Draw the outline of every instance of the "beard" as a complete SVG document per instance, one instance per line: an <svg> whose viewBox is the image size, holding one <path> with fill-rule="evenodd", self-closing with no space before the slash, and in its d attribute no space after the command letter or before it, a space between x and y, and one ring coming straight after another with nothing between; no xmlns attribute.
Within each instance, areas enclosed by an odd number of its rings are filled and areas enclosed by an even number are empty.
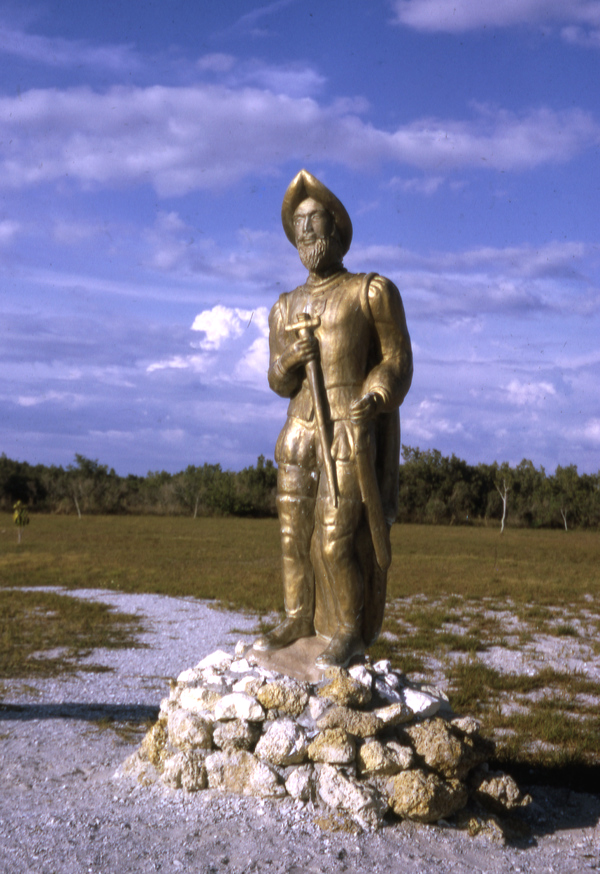
<svg viewBox="0 0 600 874"><path fill-rule="evenodd" d="M297 248L300 259L304 267L312 272L326 269L336 264L341 264L342 260L342 251L338 240L334 237L320 238L313 243L308 244L304 243L298 243Z"/></svg>

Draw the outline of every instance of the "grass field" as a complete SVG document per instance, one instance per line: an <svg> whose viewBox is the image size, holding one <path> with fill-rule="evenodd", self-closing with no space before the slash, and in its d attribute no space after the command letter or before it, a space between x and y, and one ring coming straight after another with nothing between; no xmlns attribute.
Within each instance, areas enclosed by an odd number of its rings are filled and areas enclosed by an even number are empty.
<svg viewBox="0 0 600 874"><path fill-rule="evenodd" d="M447 689L455 709L482 717L488 731L500 741L501 755L513 762L565 764L600 762L600 748L598 663L600 659L600 539L599 533L509 529L501 537L497 528L471 527L394 526L392 533L394 559L389 578L389 606L381 639L372 650L375 657L388 657L415 678L437 682ZM0 515L0 601L15 597L1 587L36 586L95 587L216 599L225 606L265 614L282 608L278 526L276 520L154 517L109 517L33 516L19 547L10 516ZM30 596L11 621L33 634L31 645L22 647L26 664L31 663L31 653L58 648L68 639L70 610L49 609ZM6 630L8 612L2 608L4 652L10 651L15 639ZM131 623L104 629L115 646ZM578 669L561 664L561 648L575 653ZM81 651L99 645L81 630L77 645ZM520 658L508 672L501 666L502 656ZM51 635L39 621L41 608L55 630ZM19 673L17 664L5 655L6 672ZM60 658L52 669L61 670ZM72 664L72 652L64 665Z"/></svg>

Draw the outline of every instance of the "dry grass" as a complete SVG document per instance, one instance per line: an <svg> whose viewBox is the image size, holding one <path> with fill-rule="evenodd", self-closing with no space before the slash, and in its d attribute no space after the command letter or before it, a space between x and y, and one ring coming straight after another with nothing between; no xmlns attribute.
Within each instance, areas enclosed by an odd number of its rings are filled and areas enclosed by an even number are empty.
<svg viewBox="0 0 600 874"><path fill-rule="evenodd" d="M135 634L139 627L139 619L134 616L115 612L105 605L47 592L0 590L0 677L39 677L80 670L80 660L98 648L128 648L137 645ZM102 670L95 665L86 665L86 670Z"/></svg>

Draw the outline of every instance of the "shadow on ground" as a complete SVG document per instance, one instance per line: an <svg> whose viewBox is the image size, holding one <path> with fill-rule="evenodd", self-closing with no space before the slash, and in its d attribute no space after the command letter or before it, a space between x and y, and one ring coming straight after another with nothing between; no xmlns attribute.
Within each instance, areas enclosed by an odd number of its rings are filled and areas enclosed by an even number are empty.
<svg viewBox="0 0 600 874"><path fill-rule="evenodd" d="M145 723L149 721L154 721L158 718L159 708L151 705L65 702L67 703L22 705L12 704L0 704L0 721L29 721L49 719L69 719L93 722L104 720L115 722L134 722Z"/></svg>

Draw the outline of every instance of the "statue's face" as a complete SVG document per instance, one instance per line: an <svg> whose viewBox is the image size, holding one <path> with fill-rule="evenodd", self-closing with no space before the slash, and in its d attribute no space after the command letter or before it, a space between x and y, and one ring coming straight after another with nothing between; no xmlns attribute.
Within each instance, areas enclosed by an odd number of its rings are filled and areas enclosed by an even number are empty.
<svg viewBox="0 0 600 874"><path fill-rule="evenodd" d="M294 213L294 232L296 245L313 243L318 239L326 239L330 237L334 228L334 222L331 215L319 202L312 198L306 198L297 208Z"/></svg>
<svg viewBox="0 0 600 874"><path fill-rule="evenodd" d="M306 198L297 208L294 214L294 229L295 241L299 256L304 266L311 271L322 272L337 264L341 264L342 252L335 230L335 223L333 217L319 202L312 198Z"/></svg>

